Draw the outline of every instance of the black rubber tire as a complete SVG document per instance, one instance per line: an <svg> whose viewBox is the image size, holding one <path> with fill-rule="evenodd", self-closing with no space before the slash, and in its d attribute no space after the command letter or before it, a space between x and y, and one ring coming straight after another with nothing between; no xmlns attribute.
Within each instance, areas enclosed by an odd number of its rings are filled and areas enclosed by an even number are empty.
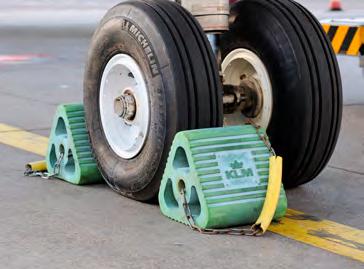
<svg viewBox="0 0 364 269"><path fill-rule="evenodd" d="M321 172L328 162L334 150L340 130L342 110L342 91L341 80L336 58L330 43L318 21L303 7L294 1L286 0L242 0L231 7L232 22L229 31L221 37L221 46L222 60L233 50L239 48L246 48L256 53L267 67L273 88L273 109L270 124L267 130L273 146L278 154L284 157L283 180L286 188L294 187L310 181L315 178Z"/></svg>
<svg viewBox="0 0 364 269"><path fill-rule="evenodd" d="M137 1L125 1L114 7L106 14L95 33L92 40L84 80L84 100L86 121L94 154L102 174L108 184L116 191L131 198L142 201L146 201L155 198L158 192L171 144L176 133L183 130L213 127L221 126L223 117L222 108L222 92L214 56L204 32L194 18L180 6L173 2L167 1ZM105 136L100 117L99 102L99 91L102 74L105 66L110 59L118 53L126 53L133 57L143 71L148 88L151 109L150 122L150 127L146 141L140 153L132 159L127 160L120 157L111 149ZM141 33L151 49L147 54L138 40ZM139 30L138 38L131 31L131 24ZM156 65L152 67L148 59L151 59L151 53Z"/></svg>

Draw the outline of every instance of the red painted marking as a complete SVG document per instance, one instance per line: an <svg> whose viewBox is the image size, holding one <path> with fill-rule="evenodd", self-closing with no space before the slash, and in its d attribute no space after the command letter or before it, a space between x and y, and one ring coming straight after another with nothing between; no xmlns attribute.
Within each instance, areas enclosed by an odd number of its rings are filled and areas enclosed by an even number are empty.
<svg viewBox="0 0 364 269"><path fill-rule="evenodd" d="M3 64L12 63L20 63L29 62L41 59L49 58L47 55L43 54L22 54L18 55L0 55L0 64L3 63Z"/></svg>

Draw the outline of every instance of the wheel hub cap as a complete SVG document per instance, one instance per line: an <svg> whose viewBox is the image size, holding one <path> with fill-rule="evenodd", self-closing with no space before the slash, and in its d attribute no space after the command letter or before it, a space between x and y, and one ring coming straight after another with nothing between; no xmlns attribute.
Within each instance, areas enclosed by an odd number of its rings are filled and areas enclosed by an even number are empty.
<svg viewBox="0 0 364 269"><path fill-rule="evenodd" d="M136 102L134 97L130 92L126 91L124 94L118 97L114 100L114 110L115 114L126 121L131 121L134 119L136 112Z"/></svg>
<svg viewBox="0 0 364 269"><path fill-rule="evenodd" d="M124 159L131 159L138 155L145 144L148 133L150 117L150 108L148 91L143 72L139 65L131 56L124 54L117 54L109 60L103 72L101 81L99 98L100 114L103 130L108 143L114 152L120 157Z"/></svg>
<svg viewBox="0 0 364 269"><path fill-rule="evenodd" d="M226 56L221 65L224 85L231 85L243 89L243 93L242 95L245 99L241 101L242 109L232 114L225 115L224 122L225 125L236 125L241 124L245 117L261 127L268 128L273 109L273 103L272 86L267 68L257 54L250 50L241 48L232 51Z"/></svg>

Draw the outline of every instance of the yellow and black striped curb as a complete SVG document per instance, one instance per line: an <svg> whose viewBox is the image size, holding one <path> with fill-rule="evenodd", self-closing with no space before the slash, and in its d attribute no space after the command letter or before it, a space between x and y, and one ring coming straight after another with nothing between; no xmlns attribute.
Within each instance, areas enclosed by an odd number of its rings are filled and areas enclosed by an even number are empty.
<svg viewBox="0 0 364 269"><path fill-rule="evenodd" d="M332 45L336 54L342 54L349 55L353 56L364 55L364 25L359 26L343 25L332 25L324 23L322 25L329 38L332 43Z"/></svg>

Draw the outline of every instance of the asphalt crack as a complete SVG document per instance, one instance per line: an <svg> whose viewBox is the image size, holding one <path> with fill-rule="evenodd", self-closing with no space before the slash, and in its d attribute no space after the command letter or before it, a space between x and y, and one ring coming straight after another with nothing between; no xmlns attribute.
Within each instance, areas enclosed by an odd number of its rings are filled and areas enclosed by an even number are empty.
<svg viewBox="0 0 364 269"><path fill-rule="evenodd" d="M364 176L364 172L355 171L348 169L347 169L340 167L332 166L328 166L328 167L333 169L340 170L342 171L351 173Z"/></svg>

